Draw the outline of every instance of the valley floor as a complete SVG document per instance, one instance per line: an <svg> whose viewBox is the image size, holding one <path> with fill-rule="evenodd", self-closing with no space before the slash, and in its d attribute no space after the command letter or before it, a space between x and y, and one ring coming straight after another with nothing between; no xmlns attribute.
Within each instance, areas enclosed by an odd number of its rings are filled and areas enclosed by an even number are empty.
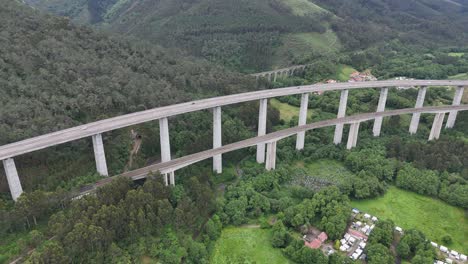
<svg viewBox="0 0 468 264"><path fill-rule="evenodd" d="M216 243L210 263L218 264L237 263L244 263L245 260L249 260L249 263L259 263L278 264L291 263L288 259L284 257L280 249L276 249L272 247L270 237L271 239L270 229L261 229L255 226L246 226L244 227L230 227L223 229L221 236Z"/></svg>
<svg viewBox="0 0 468 264"><path fill-rule="evenodd" d="M352 201L352 205L360 210L384 219L390 219L394 221L396 225L406 229L416 228L425 233L427 237L437 243L442 244L441 238L445 235L450 235L453 240L453 244L447 246L461 252L468 253L468 219L465 215L463 209L449 205L437 199L432 198L403 190L393 186L389 188L384 196L378 198L359 201Z"/></svg>

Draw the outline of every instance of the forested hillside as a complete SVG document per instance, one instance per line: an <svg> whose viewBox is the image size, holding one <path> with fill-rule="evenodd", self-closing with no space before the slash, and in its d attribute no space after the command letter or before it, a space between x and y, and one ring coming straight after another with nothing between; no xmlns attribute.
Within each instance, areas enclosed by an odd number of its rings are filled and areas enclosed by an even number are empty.
<svg viewBox="0 0 468 264"><path fill-rule="evenodd" d="M244 72L255 72L288 65L309 62L325 56L327 60L345 52L357 52L372 47L384 47L386 42L397 39L405 45L415 45L423 47L466 45L467 41L468 5L466 1L413 0L409 1L379 0L366 1L358 0L241 0L197 0L193 1L177 0L121 0L91 1L41 0L25 0L26 2L43 10L70 17L77 23L88 23L120 33L132 35L170 47L176 46L193 54Z"/></svg>
<svg viewBox="0 0 468 264"><path fill-rule="evenodd" d="M194 99L241 92L250 89L262 89L255 80L223 69L203 60L182 57L176 53L135 39L130 40L95 32L89 28L72 25L69 19L40 15L38 11L9 0L1 0L0 14L0 145L93 121L123 114ZM61 182L66 182L78 175L86 175L94 170L89 140L86 140L18 157L17 162L22 178L23 187L27 190L33 186L53 189ZM106 134L106 154L110 156L109 165L111 173L122 172L127 161L130 144L130 131L121 130ZM139 132L149 144L143 144L142 151L152 157L158 157L157 122L147 124ZM175 150L187 151L187 139L200 142L199 146L191 146L190 151L204 149L207 137L189 132L179 136L173 132ZM180 122L189 122L183 125L190 130L191 126L200 126L201 122L195 120L204 118L209 113L199 113L170 123L175 126ZM241 129L246 126L237 118L231 126L239 127L224 138L230 140L242 134ZM1 169L0 190L9 191ZM146 164L144 158L141 165Z"/></svg>
<svg viewBox="0 0 468 264"><path fill-rule="evenodd" d="M106 117L185 101L196 96L209 96L239 92L248 88L255 89L255 82L237 74L231 73L200 60L185 59L172 52L142 42L122 40L105 34L96 33L89 29L72 25L68 19L42 16L28 7L21 7L14 2L4 0L0 12L0 29L2 40L0 47L0 91L2 95L0 99L0 144L6 143Z"/></svg>

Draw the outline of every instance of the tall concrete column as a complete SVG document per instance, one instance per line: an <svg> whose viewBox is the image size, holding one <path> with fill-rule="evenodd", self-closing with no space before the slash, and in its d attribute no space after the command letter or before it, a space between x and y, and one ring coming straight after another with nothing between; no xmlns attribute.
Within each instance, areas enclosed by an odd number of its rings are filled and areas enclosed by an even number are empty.
<svg viewBox="0 0 468 264"><path fill-rule="evenodd" d="M301 97L301 104L300 108L298 126L301 126L306 124L307 118L308 105L309 99L309 95L308 93L304 93ZM296 149L301 151L304 147L305 135L305 131L304 131L297 133Z"/></svg>
<svg viewBox="0 0 468 264"><path fill-rule="evenodd" d="M95 158L97 172L101 175L104 176L108 176L108 172L105 154L103 142L102 138L102 134L97 134L92 136L93 146Z"/></svg>
<svg viewBox="0 0 468 264"><path fill-rule="evenodd" d="M160 134L161 156L161 162L167 162L171 160L170 140L169 135L168 119L166 118L161 118L163 119L159 119ZM174 177L174 172L170 172L172 173L169 173L169 180L167 179L168 175L164 175L164 177L166 185L170 184L173 185L175 184Z"/></svg>
<svg viewBox="0 0 468 264"><path fill-rule="evenodd" d="M380 96L377 108L377 112L383 112L385 109L388 92L388 87L387 89L386 87L381 89ZM373 134L375 137L380 136L382 123L383 121L383 117L377 117L374 122L373 130Z"/></svg>
<svg viewBox="0 0 468 264"><path fill-rule="evenodd" d="M15 201L17 201L18 197L22 194L23 190L21 184L15 164L14 160L12 158L8 158L10 159L3 160L3 164L7 179L7 180L12 198Z"/></svg>
<svg viewBox="0 0 468 264"><path fill-rule="evenodd" d="M421 114L419 113L414 113L411 121L409 130L410 134L414 134L417 132L419 124L419 122ZM419 108L423 107L424 102L427 89L427 87L421 87L418 92L417 100L416 103L415 108Z"/></svg>
<svg viewBox="0 0 468 264"><path fill-rule="evenodd" d="M276 167L276 141L272 142L267 143L267 149L266 166L266 170L271 171L269 170L274 170Z"/></svg>
<svg viewBox="0 0 468 264"><path fill-rule="evenodd" d="M274 75L273 82L276 82L277 78L277 72L274 72Z"/></svg>
<svg viewBox="0 0 468 264"><path fill-rule="evenodd" d="M345 116L346 112L348 95L349 91L347 90L342 90L340 98L339 110L338 111L337 118L341 118ZM337 124L335 129L334 140L334 144L340 144L342 140L342 137L344 124Z"/></svg>
<svg viewBox="0 0 468 264"><path fill-rule="evenodd" d="M429 141L434 140L435 138L435 140L439 139L445 116L445 113L437 113L434 119L431 131L429 137Z"/></svg>
<svg viewBox="0 0 468 264"><path fill-rule="evenodd" d="M460 105L462 97L463 97L464 87L462 86L460 86L456 89L452 105L456 106L459 105ZM458 112L459 111L451 111L449 114L449 116L446 124L446 128L453 128L455 124L456 119Z"/></svg>
<svg viewBox="0 0 468 264"><path fill-rule="evenodd" d="M266 134L266 129L267 109L268 99L262 99L260 100L259 109L259 115L258 132L258 136L262 136ZM265 143L261 143L257 145L257 162L260 163L264 163L265 161Z"/></svg>
<svg viewBox="0 0 468 264"><path fill-rule="evenodd" d="M213 109L213 149L218 148L222 146L222 116L221 107L216 107L214 108ZM223 155L219 154L213 157L213 170L218 173L222 173L222 156Z"/></svg>
<svg viewBox="0 0 468 264"><path fill-rule="evenodd" d="M361 122L355 122L357 123L352 123L350 126L349 134L348 138L347 147L348 150L353 148L357 146L357 140L359 131L360 123Z"/></svg>

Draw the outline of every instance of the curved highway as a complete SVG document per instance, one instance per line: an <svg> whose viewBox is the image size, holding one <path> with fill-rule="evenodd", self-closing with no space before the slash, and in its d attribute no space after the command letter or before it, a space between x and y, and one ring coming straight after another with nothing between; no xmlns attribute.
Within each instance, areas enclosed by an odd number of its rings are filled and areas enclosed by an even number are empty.
<svg viewBox="0 0 468 264"><path fill-rule="evenodd" d="M120 176L129 177L135 180L145 178L149 172L155 172L168 173L200 161L211 158L216 155L222 154L256 145L260 143L265 143L279 140L291 136L295 135L299 132L341 124L347 124L375 119L377 117L387 117L405 114L422 113L447 113L453 111L464 111L468 110L468 105L463 105L459 106L447 106L433 107L413 108L393 110L383 112L359 114L347 117L321 121L305 125L291 128L267 134L263 136L256 137L230 144L214 149L212 149L189 155L166 162L152 165L132 171L104 180L109 182L112 178Z"/></svg>
<svg viewBox="0 0 468 264"><path fill-rule="evenodd" d="M98 121L91 123L55 132L5 145L0 147L0 160L3 160L27 153L64 143L125 127L180 114L202 110L211 108L262 99L282 96L324 91L344 90L351 89L408 86L468 86L468 81L456 80L390 80L386 81L381 81L346 83L320 84L300 86L251 92L219 97L200 100L168 106L161 107Z"/></svg>

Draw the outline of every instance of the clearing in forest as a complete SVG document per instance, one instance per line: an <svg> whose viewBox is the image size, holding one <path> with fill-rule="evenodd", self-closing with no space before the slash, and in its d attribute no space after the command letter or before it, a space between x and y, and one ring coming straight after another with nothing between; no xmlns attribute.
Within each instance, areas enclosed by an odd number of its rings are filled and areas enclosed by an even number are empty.
<svg viewBox="0 0 468 264"><path fill-rule="evenodd" d="M311 16L324 13L329 13L327 10L307 0L282 0L282 3L291 9L292 13L297 16Z"/></svg>
<svg viewBox="0 0 468 264"><path fill-rule="evenodd" d="M243 263L248 260L252 263L285 264L283 263L291 263L282 253L280 249L276 249L272 247L270 230L266 229L243 227L228 227L223 229L221 236L216 243L210 263L220 264L237 263Z"/></svg>
<svg viewBox="0 0 468 264"><path fill-rule="evenodd" d="M421 230L431 240L437 243L442 244L441 238L446 235L450 235L454 242L450 245L445 245L452 249L468 254L468 219L465 215L463 209L449 205L440 200L403 190L393 186L389 188L384 196L378 198L359 201L352 201L352 206L357 208L362 211L376 216L380 218L393 220L397 226L401 226L404 230L414 228Z"/></svg>
<svg viewBox="0 0 468 264"><path fill-rule="evenodd" d="M270 102L271 106L277 109L280 113L280 119L282 119L286 122L288 122L294 117L298 117L299 115L299 107L294 106L287 103L283 103L281 102L277 99L271 99ZM312 116L313 110L309 109L308 110L307 119L310 119Z"/></svg>

